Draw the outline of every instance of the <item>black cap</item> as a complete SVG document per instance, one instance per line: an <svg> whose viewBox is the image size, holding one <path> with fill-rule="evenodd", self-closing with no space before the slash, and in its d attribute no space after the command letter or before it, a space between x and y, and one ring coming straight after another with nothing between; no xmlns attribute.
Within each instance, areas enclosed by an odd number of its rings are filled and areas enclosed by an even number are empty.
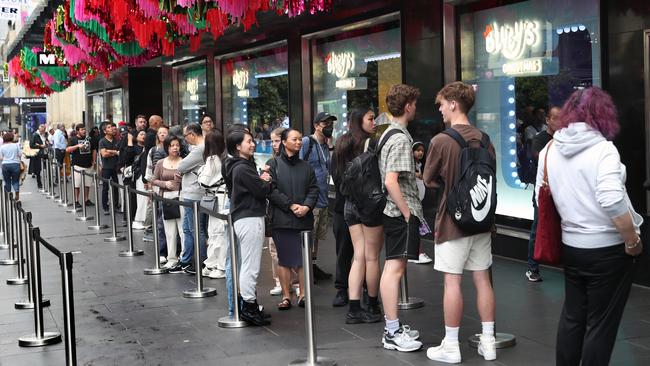
<svg viewBox="0 0 650 366"><path fill-rule="evenodd" d="M333 121L336 121L337 119L336 117L326 112L319 112L314 119L313 124L316 124L323 121L330 119Z"/></svg>

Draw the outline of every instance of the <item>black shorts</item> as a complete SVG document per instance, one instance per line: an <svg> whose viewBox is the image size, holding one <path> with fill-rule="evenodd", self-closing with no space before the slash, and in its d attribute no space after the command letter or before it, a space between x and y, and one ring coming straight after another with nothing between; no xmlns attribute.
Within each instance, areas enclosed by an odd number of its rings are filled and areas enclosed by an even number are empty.
<svg viewBox="0 0 650 366"><path fill-rule="evenodd" d="M419 254L420 238L419 232L420 220L413 215L411 215L408 225L403 216L391 217L384 215L383 219L386 256L386 259L399 259L403 258L412 259L417 259Z"/></svg>
<svg viewBox="0 0 650 366"><path fill-rule="evenodd" d="M55 149L55 158L59 165L62 165L64 161L65 155L65 150L63 149Z"/></svg>
<svg viewBox="0 0 650 366"><path fill-rule="evenodd" d="M363 217L359 213L355 205L350 201L346 199L344 207L344 217L345 221L348 226L352 226L362 224L368 227L375 227L383 225L383 212L375 217Z"/></svg>

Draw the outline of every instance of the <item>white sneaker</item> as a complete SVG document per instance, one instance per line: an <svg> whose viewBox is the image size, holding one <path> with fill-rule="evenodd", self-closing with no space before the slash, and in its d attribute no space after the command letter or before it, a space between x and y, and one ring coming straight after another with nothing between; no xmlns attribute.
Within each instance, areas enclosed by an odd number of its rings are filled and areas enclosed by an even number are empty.
<svg viewBox="0 0 650 366"><path fill-rule="evenodd" d="M160 256L159 259L159 263L162 264L166 264L167 262L167 258L164 256Z"/></svg>
<svg viewBox="0 0 650 366"><path fill-rule="evenodd" d="M132 229L135 230L144 230L146 228L143 223L138 221L134 221L132 224Z"/></svg>
<svg viewBox="0 0 650 366"><path fill-rule="evenodd" d="M486 361L496 360L496 352L495 337L491 335L487 335L481 334L479 338L478 353L479 355L483 356Z"/></svg>
<svg viewBox="0 0 650 366"><path fill-rule="evenodd" d="M406 333L404 331L404 327L402 327L391 336L385 329L384 331L384 335L382 339L382 343L384 348L390 350L397 350L401 352L411 352L419 350L422 346L421 342L413 339Z"/></svg>
<svg viewBox="0 0 650 366"><path fill-rule="evenodd" d="M226 275L225 271L218 269L214 269L209 273L208 277L214 279L222 279L226 277Z"/></svg>
<svg viewBox="0 0 650 366"><path fill-rule="evenodd" d="M201 272L202 272L202 276L205 277L209 277L210 273L214 270L210 269L212 268L204 267Z"/></svg>
<svg viewBox="0 0 650 366"><path fill-rule="evenodd" d="M413 259L409 259L408 262L418 264L427 264L432 262L433 261L426 253L422 252L423 253L420 253L418 258L417 260Z"/></svg>
<svg viewBox="0 0 650 366"><path fill-rule="evenodd" d="M278 296L282 294L282 290L281 286L276 286L269 291L270 295L274 296Z"/></svg>
<svg viewBox="0 0 650 366"><path fill-rule="evenodd" d="M427 357L431 360L447 363L461 363L461 355L459 346L459 342L449 342L443 339L440 345L436 347L432 347L428 348L427 353Z"/></svg>
<svg viewBox="0 0 650 366"><path fill-rule="evenodd" d="M178 261L168 261L163 267L163 268L170 269L174 267L178 264Z"/></svg>

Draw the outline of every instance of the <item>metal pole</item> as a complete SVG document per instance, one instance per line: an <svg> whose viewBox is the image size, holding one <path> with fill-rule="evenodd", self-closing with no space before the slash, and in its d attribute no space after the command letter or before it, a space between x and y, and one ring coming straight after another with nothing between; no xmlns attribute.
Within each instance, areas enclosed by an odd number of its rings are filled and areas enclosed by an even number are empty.
<svg viewBox="0 0 650 366"><path fill-rule="evenodd" d="M67 166L64 161L63 165L63 199L61 203L58 205L61 207L68 207L70 206L68 193L67 176L66 177L67 170ZM74 190L73 193L74 195Z"/></svg>
<svg viewBox="0 0 650 366"><path fill-rule="evenodd" d="M160 246L157 227L158 217L158 206L156 198L154 193L150 193L149 198L151 199L152 213L152 230L154 246L154 268L144 269L144 275L157 275L161 274L168 273L168 268L161 268L160 263L160 259L159 255L160 251Z"/></svg>
<svg viewBox="0 0 650 366"><path fill-rule="evenodd" d="M27 284L28 279L25 275L24 270L24 259L23 246L24 248L23 231L24 218L23 216L24 212L22 208L21 202L16 202L16 229L15 234L17 249L18 256L17 257L18 262L17 271L17 275L15 278L7 279L6 283L9 285L22 285Z"/></svg>
<svg viewBox="0 0 650 366"><path fill-rule="evenodd" d="M125 197L125 206L124 206L127 228L127 237L129 248L127 251L121 251L119 254L120 257L130 257L139 256L144 254L144 250L135 250L134 247L132 227L131 216L131 204L129 194L129 189L127 185L123 185L123 193Z"/></svg>
<svg viewBox="0 0 650 366"><path fill-rule="evenodd" d="M77 172L75 172L74 165L72 165L71 168L71 174L72 188L73 200L72 205L71 203L72 208L68 210L66 210L66 212L75 214L80 211L80 207L77 206L77 198L75 195L76 186L75 179L75 173L80 174Z"/></svg>
<svg viewBox="0 0 650 366"><path fill-rule="evenodd" d="M44 158L41 156L42 157L38 157L35 159L39 159L40 165L40 172L41 182L42 184L44 179L46 180L46 174L44 174L45 170L44 162ZM46 187L48 187L44 184L41 185L41 188L38 189L38 192L42 193L42 194L46 192Z"/></svg>
<svg viewBox="0 0 650 366"><path fill-rule="evenodd" d="M14 265L18 263L14 255L14 244L16 232L14 227L15 225L14 206L15 202L10 192L6 194L8 199L4 202L7 203L7 210L8 228L7 232L8 254L8 258L6 259L0 260L0 265Z"/></svg>
<svg viewBox="0 0 650 366"><path fill-rule="evenodd" d="M32 277L34 280L34 285L32 288L32 295L34 300L35 334L21 337L19 339L19 346L24 347L36 347L49 345L59 343L62 341L60 332L44 332L42 298L41 268L40 257L40 232L38 228L33 228L32 231L33 240L30 246L31 256L34 261L32 268L33 272Z"/></svg>
<svg viewBox="0 0 650 366"><path fill-rule="evenodd" d="M42 169L43 173L42 177L45 181L43 187L44 185L44 191L43 193L47 199L50 194L50 190L51 180L49 168L49 151L44 158L43 156L42 163Z"/></svg>
<svg viewBox="0 0 650 366"><path fill-rule="evenodd" d="M76 347L76 340L74 306L73 283L72 271L73 263L73 255L69 252L65 252L60 258L60 262L62 274L62 287L63 297L64 319L64 332L66 363L67 366L77 366Z"/></svg>
<svg viewBox="0 0 650 366"><path fill-rule="evenodd" d="M495 345L497 349L503 348L507 348L516 345L516 338L513 334L496 332L496 326L494 331L495 339ZM477 348L480 341L480 334L476 334L469 337L468 341L471 347ZM493 286L493 282L492 267L490 267L488 271L489 271L489 277L492 288Z"/></svg>
<svg viewBox="0 0 650 366"><path fill-rule="evenodd" d="M99 192L97 174L96 172L93 172L94 195L95 205L95 225L88 226L88 230L100 230L108 228L109 226L105 224L101 224L100 219L100 213L99 209L100 205L99 198ZM85 190L85 186L79 189Z"/></svg>
<svg viewBox="0 0 650 366"><path fill-rule="evenodd" d="M0 187L0 209L2 213L2 217L0 217L0 226L2 231L1 236L2 234L2 243L0 243L0 249L8 249L9 247L7 240L8 235L7 224L7 215L8 213L6 205L6 193L3 187ZM1 183L4 187L4 182Z"/></svg>
<svg viewBox="0 0 650 366"><path fill-rule="evenodd" d="M33 309L34 306L32 294L34 281L32 276L33 270L33 264L30 247L33 240L32 233L32 216L31 212L25 212L25 226L24 230L26 239L25 244L25 249L27 267L28 289L28 300L21 300L15 303L15 309L21 310L24 309ZM42 307L50 307L50 299L42 299Z"/></svg>
<svg viewBox="0 0 650 366"><path fill-rule="evenodd" d="M203 283L200 253L200 228L199 219L200 215L199 210L199 201L193 201L193 214L194 236L194 254L197 288L184 291L183 296L186 298L201 298L215 296L217 293L216 289L208 287L203 288Z"/></svg>
<svg viewBox="0 0 650 366"><path fill-rule="evenodd" d="M106 181L103 181L103 184L108 184L108 194L109 198L110 212L112 228L112 236L104 239L105 242L115 242L127 240L125 236L117 236L117 227L115 213L116 208L114 202L114 193L112 188L110 184L110 180ZM95 204L97 205L100 203L98 202Z"/></svg>
<svg viewBox="0 0 650 366"><path fill-rule="evenodd" d="M239 270L238 266L239 262L238 257L238 251L236 241L236 236L234 231L234 227L231 214L227 215L227 223L229 232L231 264L232 284L232 291L235 303L233 307L234 309L232 317L228 316L223 317L218 320L218 326L222 328L240 328L248 326L249 323L240 319L239 310Z"/></svg>
<svg viewBox="0 0 650 366"><path fill-rule="evenodd" d="M87 215L87 210L85 192L85 177L86 173L84 171L80 171L81 177L81 181L80 194L82 202L80 203L82 208L82 216L80 216L76 217L76 221L88 221L93 219L93 217Z"/></svg>
<svg viewBox="0 0 650 366"><path fill-rule="evenodd" d="M53 161L48 162L48 173L50 181L50 190L48 196L45 198L50 199L54 199L56 198L55 187L54 173L52 167Z"/></svg>
<svg viewBox="0 0 650 366"><path fill-rule="evenodd" d="M416 297L410 297L408 293L408 287L407 272L406 267L404 273L401 279L400 290L400 298L398 304L398 309L403 310L408 310L420 308L424 306L424 300Z"/></svg>
<svg viewBox="0 0 650 366"><path fill-rule="evenodd" d="M307 358L294 360L288 365L303 365L307 366L320 365L324 365L331 366L336 365L335 361L331 359L317 356L313 309L311 288L312 284L311 247L312 239L312 235L311 231L301 231L302 242L303 266L305 289L304 299L305 301L305 321L307 341Z"/></svg>
<svg viewBox="0 0 650 366"><path fill-rule="evenodd" d="M59 191L58 198L53 202L60 203L58 204L63 203L63 197L64 195L63 190L65 178L65 173L61 174L62 169L62 165L57 162L56 164L58 180L59 182Z"/></svg>

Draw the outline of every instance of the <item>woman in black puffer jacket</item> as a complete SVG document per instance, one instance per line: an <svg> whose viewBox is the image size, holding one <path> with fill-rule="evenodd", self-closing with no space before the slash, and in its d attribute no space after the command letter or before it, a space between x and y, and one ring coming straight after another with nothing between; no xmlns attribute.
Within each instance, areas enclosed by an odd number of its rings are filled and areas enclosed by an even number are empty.
<svg viewBox="0 0 650 366"><path fill-rule="evenodd" d="M283 301L277 306L281 310L291 309L290 290L291 268L295 268L298 272L300 295L304 294L304 282L302 264L301 231L312 230L314 220L312 211L317 202L319 191L314 171L309 164L299 158L299 153L302 143L302 135L298 130L288 129L282 133L281 138L280 156L269 162L269 172L272 178L272 191L269 197L271 212L271 223L273 230L273 239L277 248L279 267L279 276L282 289ZM297 304L303 308L305 302L301 296Z"/></svg>

